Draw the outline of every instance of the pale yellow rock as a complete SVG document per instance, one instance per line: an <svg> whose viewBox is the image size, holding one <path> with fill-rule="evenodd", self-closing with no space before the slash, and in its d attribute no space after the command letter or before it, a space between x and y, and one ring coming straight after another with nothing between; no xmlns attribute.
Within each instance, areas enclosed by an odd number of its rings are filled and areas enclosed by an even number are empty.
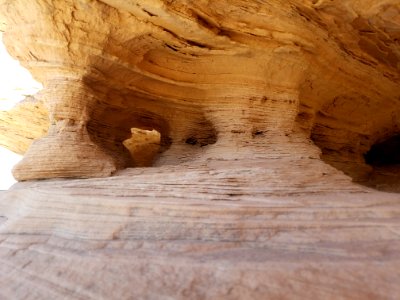
<svg viewBox="0 0 400 300"><path fill-rule="evenodd" d="M153 162L158 156L161 150L161 137L160 133L155 130L145 130L134 128L132 130L132 137L128 139L123 142L124 146L130 151L132 158L132 162L134 167L147 167L152 166Z"/></svg>
<svg viewBox="0 0 400 300"><path fill-rule="evenodd" d="M32 97L27 97L13 108L9 111L0 111L0 146L5 147L18 154L24 154L35 139L40 138L47 134L48 128L49 127L48 114L42 102Z"/></svg>

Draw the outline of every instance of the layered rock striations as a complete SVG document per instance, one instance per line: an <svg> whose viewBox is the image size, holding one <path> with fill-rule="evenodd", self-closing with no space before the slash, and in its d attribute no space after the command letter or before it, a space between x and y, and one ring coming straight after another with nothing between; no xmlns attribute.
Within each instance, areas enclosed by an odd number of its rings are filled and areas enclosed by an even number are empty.
<svg viewBox="0 0 400 300"><path fill-rule="evenodd" d="M374 190L398 191L400 115L400 6L397 0L376 1L278 0L274 1L64 0L0 0L0 23L7 48L44 86L43 90L11 111L0 113L0 144L25 155L12 173L19 181L64 178L56 180L19 183L1 196L0 207L4 217L1 232L0 255L3 259L0 276L6 284L3 294L20 298L67 297L74 299L111 298L238 299L287 298L338 299L398 299L400 207L398 195ZM33 294L27 294L31 286L41 287Z"/></svg>
<svg viewBox="0 0 400 300"><path fill-rule="evenodd" d="M3 1L3 21L6 25L5 41L11 53L45 86L40 97L49 113L50 127L48 135L34 143L14 172L16 178L21 180L60 177L90 177L107 176L132 164L132 160L122 143L131 136L131 128L156 130L161 132L163 149L169 149L157 160L162 164L186 161L198 156L207 157L206 153L225 146L251 152L254 145L269 144L276 136L301 134L306 144L310 137L322 149L325 160L359 180L366 180L372 169L364 164L363 156L373 144L397 133L399 125L398 52L397 42L398 26L398 6L394 0L370 5L356 1L334 2L325 1L289 1L272 3L254 2L213 3L206 1L184 2L142 1L109 1L35 1L31 3ZM16 40L23 33L25 39ZM200 145L203 149L186 145Z"/></svg>

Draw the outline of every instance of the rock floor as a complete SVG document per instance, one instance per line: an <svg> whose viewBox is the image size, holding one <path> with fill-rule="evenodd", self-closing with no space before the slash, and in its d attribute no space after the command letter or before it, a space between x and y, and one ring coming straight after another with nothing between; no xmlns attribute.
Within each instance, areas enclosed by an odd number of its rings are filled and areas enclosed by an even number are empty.
<svg viewBox="0 0 400 300"><path fill-rule="evenodd" d="M51 180L16 184L11 190L0 194L1 227L0 260L0 299L15 299L398 299L400 292L400 198L398 194L380 192L350 183L347 177L334 170L322 177L316 173L313 178L304 166L304 176L294 176L292 181L281 181L287 174L269 164L249 160L248 164L221 161L201 166L167 166L156 168L127 169L110 178L99 179ZM319 162L314 159L296 163L316 169ZM333 183L342 188L335 189Z"/></svg>

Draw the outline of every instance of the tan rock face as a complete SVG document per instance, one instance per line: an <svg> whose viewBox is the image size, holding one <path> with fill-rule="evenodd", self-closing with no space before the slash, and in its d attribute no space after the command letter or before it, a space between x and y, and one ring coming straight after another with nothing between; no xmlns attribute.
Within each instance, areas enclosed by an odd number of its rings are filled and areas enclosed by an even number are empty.
<svg viewBox="0 0 400 300"><path fill-rule="evenodd" d="M396 39L399 29L397 1L388 1L367 5L358 1L335 3L328 1L289 1L277 4L233 2L183 1L178 3L165 1L32 1L28 3L21 0L12 2L2 1L2 19L6 26L5 41L12 54L22 62L45 87L40 98L49 112L50 126L48 135L31 146L24 159L14 170L15 177L20 180L66 177L91 177L108 176L140 159L130 156L122 143L129 137L132 128L158 130L164 154L158 157L156 165L171 164L226 155L227 146L240 158L240 153L251 153L284 135L300 136L306 145L310 137L322 150L325 160L360 181L366 181L372 169L365 164L363 156L373 144L397 133L399 126L398 49ZM25 39L16 39L23 34Z"/></svg>
<svg viewBox="0 0 400 300"><path fill-rule="evenodd" d="M0 277L6 284L2 293L12 298L143 299L399 299L399 222L400 210L398 194L381 192L356 184L352 180L378 189L399 191L399 143L395 141L400 133L400 9L398 0L317 0L258 1L158 0L0 0L0 24L7 48L44 86L35 103L25 102L12 111L0 115L0 143L15 151L24 152L32 139L39 138L28 149L22 162L13 171L19 181L42 179L71 178L67 180L23 182L1 196L0 207L4 220L1 226ZM23 116L30 116L31 130ZM31 295L32 285L41 287Z"/></svg>

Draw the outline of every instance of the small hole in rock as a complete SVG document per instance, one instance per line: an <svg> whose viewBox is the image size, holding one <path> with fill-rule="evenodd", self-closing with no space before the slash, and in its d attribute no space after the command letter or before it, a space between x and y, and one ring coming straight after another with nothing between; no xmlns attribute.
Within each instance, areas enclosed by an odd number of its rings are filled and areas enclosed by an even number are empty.
<svg viewBox="0 0 400 300"><path fill-rule="evenodd" d="M253 138L257 136L260 136L264 134L264 131L258 130L256 129L252 131L252 136Z"/></svg>
<svg viewBox="0 0 400 300"><path fill-rule="evenodd" d="M196 145L198 141L197 140L195 137L190 137L186 139L185 143L191 145Z"/></svg>

